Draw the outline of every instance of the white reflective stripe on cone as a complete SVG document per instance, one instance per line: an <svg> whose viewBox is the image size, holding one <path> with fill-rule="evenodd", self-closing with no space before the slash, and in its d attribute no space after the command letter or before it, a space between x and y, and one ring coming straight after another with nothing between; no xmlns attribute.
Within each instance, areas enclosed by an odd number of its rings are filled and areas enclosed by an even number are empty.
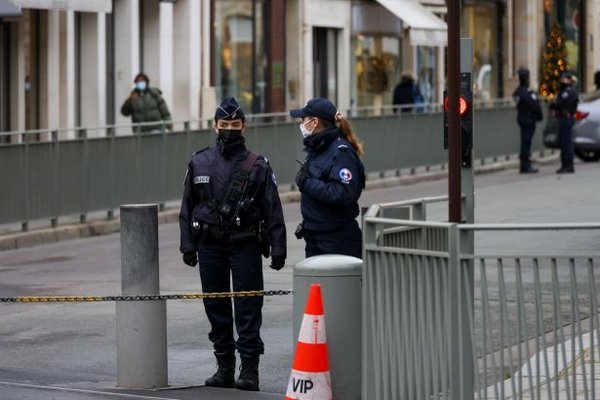
<svg viewBox="0 0 600 400"><path fill-rule="evenodd" d="M304 314L299 334L298 341L308 344L326 344L326 335L324 317L323 315L316 315Z"/></svg>
<svg viewBox="0 0 600 400"><path fill-rule="evenodd" d="M291 375L286 394L285 400L331 400L332 397L330 373L328 372L311 373L307 372L303 372L292 369Z"/></svg>

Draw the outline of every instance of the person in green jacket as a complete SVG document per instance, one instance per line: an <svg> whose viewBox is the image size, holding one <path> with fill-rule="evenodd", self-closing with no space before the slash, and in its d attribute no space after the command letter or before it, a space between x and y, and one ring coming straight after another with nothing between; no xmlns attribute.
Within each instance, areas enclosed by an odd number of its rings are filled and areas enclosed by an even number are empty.
<svg viewBox="0 0 600 400"><path fill-rule="evenodd" d="M141 123L145 122L162 121L157 125L144 125L134 128L134 133L161 133L164 125L168 131L172 131L171 116L165 101L162 96L162 92L157 88L153 88L149 86L150 81L147 75L143 73L139 73L134 80L134 88L129 96L122 105L121 112L123 116L132 116L132 123Z"/></svg>

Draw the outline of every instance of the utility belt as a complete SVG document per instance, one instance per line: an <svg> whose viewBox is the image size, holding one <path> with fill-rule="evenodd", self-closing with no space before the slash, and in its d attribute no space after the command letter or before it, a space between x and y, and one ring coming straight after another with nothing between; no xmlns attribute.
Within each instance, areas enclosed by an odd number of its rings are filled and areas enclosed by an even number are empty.
<svg viewBox="0 0 600 400"><path fill-rule="evenodd" d="M209 240L214 241L225 241L236 244L249 242L262 239L256 227L243 228L237 229L223 229L217 226L197 221L192 222L192 229L196 238L202 242Z"/></svg>

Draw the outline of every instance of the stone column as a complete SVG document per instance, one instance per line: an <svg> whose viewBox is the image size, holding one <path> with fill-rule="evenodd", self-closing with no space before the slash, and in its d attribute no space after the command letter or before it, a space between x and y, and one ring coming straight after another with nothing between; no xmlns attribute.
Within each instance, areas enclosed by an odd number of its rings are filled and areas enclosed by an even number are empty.
<svg viewBox="0 0 600 400"><path fill-rule="evenodd" d="M80 63L81 69L81 125L84 127L94 127L106 125L106 38L105 13L81 13L80 21L81 43ZM93 137L103 136L106 133L95 130L88 130L88 136Z"/></svg>
<svg viewBox="0 0 600 400"><path fill-rule="evenodd" d="M200 63L200 39L201 3L193 0L179 0L174 4L173 15L173 53L174 59L172 75L173 79L173 92L172 101L169 105L174 120L185 120L199 118L200 104L201 72ZM207 64L206 69L210 69Z"/></svg>
<svg viewBox="0 0 600 400"><path fill-rule="evenodd" d="M122 116L120 112L121 106L132 90L134 76L140 72L140 51L139 0L121 0L114 2L115 44L115 119L116 125L126 124L131 122L130 118ZM130 134L132 130L128 130L121 132L116 132Z"/></svg>
<svg viewBox="0 0 600 400"><path fill-rule="evenodd" d="M75 16L73 11L66 11L61 13L60 28L60 45L61 49L60 56L60 102L61 106L60 121L60 126L64 128L73 128L75 125ZM72 131L60 132L60 139L71 139L75 137L75 133Z"/></svg>

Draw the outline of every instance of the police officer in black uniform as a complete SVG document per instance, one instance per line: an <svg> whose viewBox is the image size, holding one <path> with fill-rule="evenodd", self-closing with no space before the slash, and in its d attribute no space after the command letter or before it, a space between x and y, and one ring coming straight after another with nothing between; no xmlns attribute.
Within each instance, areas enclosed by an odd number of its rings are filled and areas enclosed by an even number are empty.
<svg viewBox="0 0 600 400"><path fill-rule="evenodd" d="M183 254L183 262L192 267L199 263L200 274L203 292L230 292L230 278L235 291L263 291L263 278L261 254L266 257L271 256L271 268L278 270L283 268L286 257L286 232L281 204L274 174L266 158L248 150L242 133L246 127L244 113L235 99L229 97L224 99L216 111L214 129L218 134L216 144L195 153L188 164L179 219L181 238L180 250ZM234 313L230 298L204 299L204 307L211 325L210 339L213 343L218 366L217 372L204 383L208 386L235 388L243 390L259 390L258 364L260 355L265 351L260 335L263 300L262 296L234 297ZM236 348L240 355L242 367L238 379L234 381ZM238 338L235 342L233 328L234 320Z"/></svg>
<svg viewBox="0 0 600 400"><path fill-rule="evenodd" d="M533 166L530 160L531 145L537 121L541 121L543 117L539 99L536 93L529 89L530 81L530 71L525 68L519 68L518 73L519 81L519 85L512 95L516 103L517 113L517 121L520 128L520 173L535 173L539 170Z"/></svg>
<svg viewBox="0 0 600 400"><path fill-rule="evenodd" d="M362 258L362 234L356 218L359 214L358 200L365 185L365 170L360 158L363 154L362 144L355 135L350 124L329 100L324 98L316 98L309 101L304 108L289 111L291 116L300 119L300 127L307 156L296 177L296 183L301 193L301 210L303 221L296 231L296 237L306 239L305 253L306 257L324 254L341 254Z"/></svg>
<svg viewBox="0 0 600 400"><path fill-rule="evenodd" d="M575 120L575 115L579 100L579 95L577 91L573 86L573 76L571 72L566 71L561 74L560 79L560 90L554 102L550 106L558 120L559 126L559 139L561 150L561 167L556 171L558 174L569 173L574 173L574 149L572 139L572 130Z"/></svg>

